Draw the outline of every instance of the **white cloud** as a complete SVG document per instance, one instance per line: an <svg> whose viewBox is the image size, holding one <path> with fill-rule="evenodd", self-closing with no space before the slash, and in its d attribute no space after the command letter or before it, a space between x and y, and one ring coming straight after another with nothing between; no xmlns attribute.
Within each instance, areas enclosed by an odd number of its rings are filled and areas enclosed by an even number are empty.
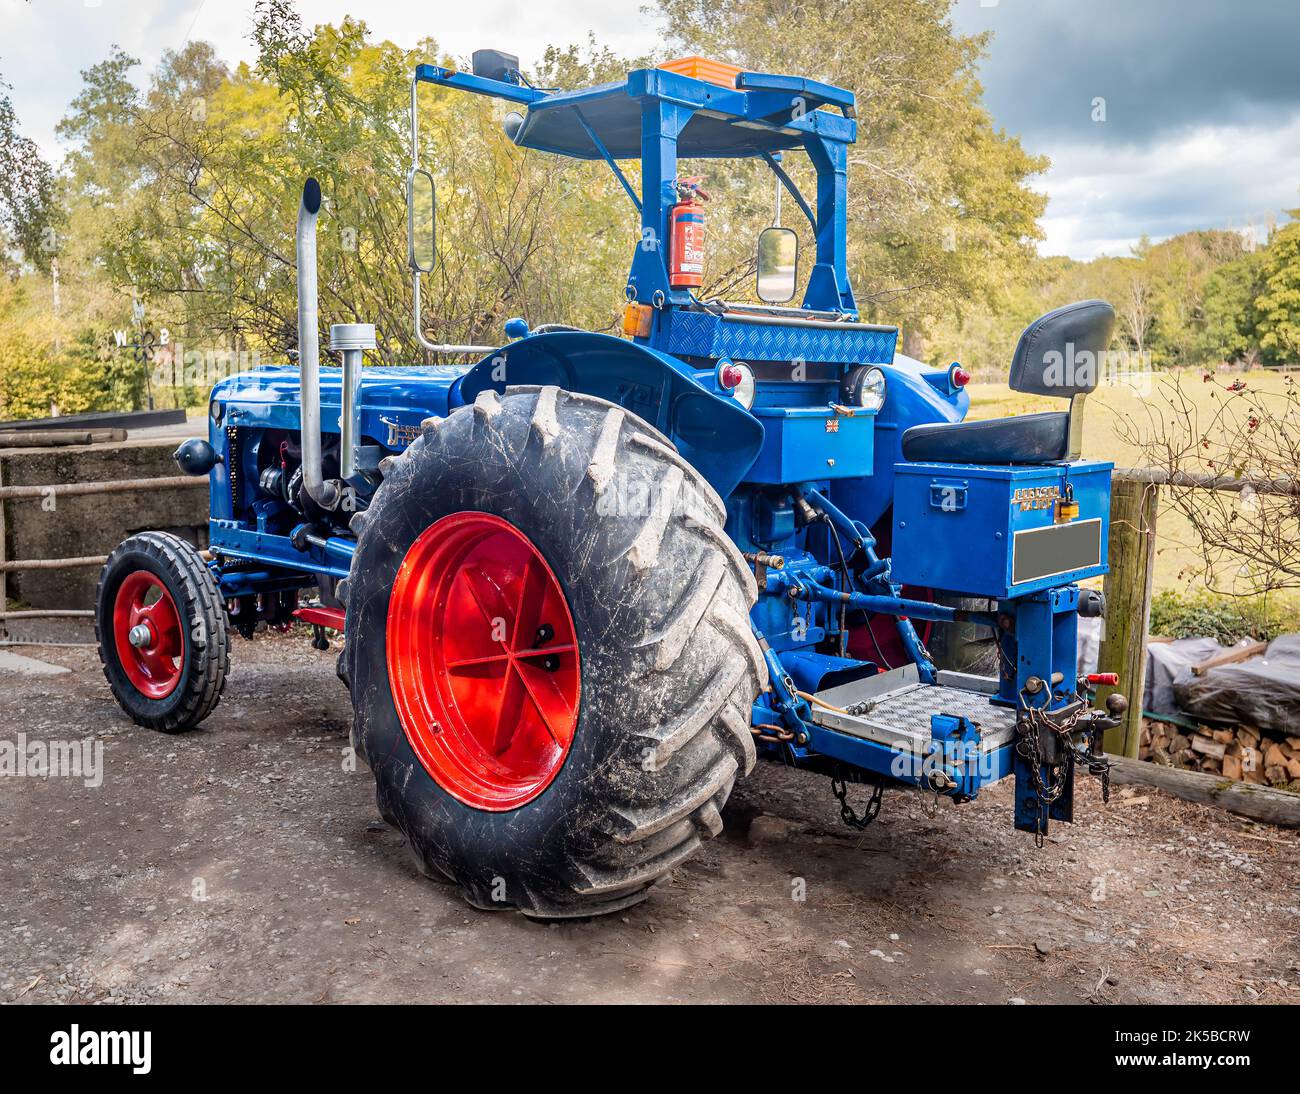
<svg viewBox="0 0 1300 1094"><path fill-rule="evenodd" d="M79 71L103 60L114 43L141 60L144 73L150 72L165 49L179 49L188 38L210 41L227 64L253 59L256 51L247 37L253 24L253 0L111 0L0 0L0 23L6 32L0 43L0 74L13 88L11 95L22 127L52 159L63 155L53 130L80 87ZM518 55L526 66L538 60L546 46L585 42L590 30L602 45L629 56L647 52L658 46L657 24L634 3L610 3L606 0L534 0L526 5L513 0L380 0L299 0L297 7L305 24L339 23L346 14L364 20L374 36L410 46L425 36L434 38L442 50L465 59L476 48L498 48Z"/></svg>
<svg viewBox="0 0 1300 1094"><path fill-rule="evenodd" d="M526 66L538 60L547 45L584 42L589 31L594 31L601 44L628 55L647 51L657 44L654 23L633 4L613 4L600 0L540 0L524 5L515 0L477 0L474 4L444 0L385 0L361 5L352 0L301 0L297 7L306 25L340 22L346 14L365 21L375 37L407 45L427 36L436 39L440 48L456 56L467 57L476 48L496 48L518 55ZM225 5L209 0L198 19L192 36L215 42L223 58L248 59L254 54L246 36L252 24L252 3Z"/></svg>
<svg viewBox="0 0 1300 1094"><path fill-rule="evenodd" d="M1261 236L1271 218L1282 218L1281 210L1300 205L1300 113L1277 126L1203 127L1168 136L1152 144L1115 146L1103 141L1046 149L1054 164L1037 186L1051 197L1042 225L1047 237L1039 246L1040 254L1066 254L1077 259L1127 254L1145 233L1154 241L1197 228L1247 229L1253 226Z"/></svg>

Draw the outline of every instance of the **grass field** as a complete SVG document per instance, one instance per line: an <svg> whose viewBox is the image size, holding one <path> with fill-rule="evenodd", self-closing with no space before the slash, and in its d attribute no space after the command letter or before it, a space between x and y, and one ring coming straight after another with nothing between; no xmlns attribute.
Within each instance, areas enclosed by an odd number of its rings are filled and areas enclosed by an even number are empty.
<svg viewBox="0 0 1300 1094"><path fill-rule="evenodd" d="M1146 427L1151 411L1170 415L1170 385L1175 385L1192 402L1203 421L1212 413L1214 398L1223 399L1221 386L1203 381L1201 372L1161 373L1140 387L1125 384L1103 385L1085 403L1084 455L1113 461L1117 467L1142 466L1147 463L1140 448L1125 442L1125 425ZM1184 516L1164 502L1157 523L1155 590L1187 591L1204 587L1202 557L1196 532ZM971 418L987 418L1065 408L1062 400L1019 394L1000 384L970 384ZM1220 377L1220 384L1244 379L1250 391L1281 393L1288 382L1286 376L1273 370L1257 370Z"/></svg>

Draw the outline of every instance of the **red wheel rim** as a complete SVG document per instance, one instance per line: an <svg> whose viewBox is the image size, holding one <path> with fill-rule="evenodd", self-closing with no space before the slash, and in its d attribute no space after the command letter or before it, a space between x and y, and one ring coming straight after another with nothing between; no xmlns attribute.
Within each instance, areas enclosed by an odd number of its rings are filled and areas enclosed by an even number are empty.
<svg viewBox="0 0 1300 1094"><path fill-rule="evenodd" d="M119 661L131 684L142 694L159 701L171 694L179 682L184 668L184 644L180 614L171 595L160 578L148 570L137 570L127 576L118 589L113 608L113 635Z"/></svg>
<svg viewBox="0 0 1300 1094"><path fill-rule="evenodd" d="M572 616L559 581L531 540L507 521L483 512L459 512L438 520L415 540L401 564L391 595L387 623L388 677L405 736L428 773L449 793L467 805L490 811L506 811L523 805L540 795L561 769L575 734L580 694L580 660Z"/></svg>

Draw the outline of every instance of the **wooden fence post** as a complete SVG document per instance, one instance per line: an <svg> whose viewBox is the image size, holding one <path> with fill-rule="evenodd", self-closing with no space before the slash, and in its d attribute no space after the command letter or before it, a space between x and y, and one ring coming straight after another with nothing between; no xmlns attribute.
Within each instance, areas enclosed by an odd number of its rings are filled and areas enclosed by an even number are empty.
<svg viewBox="0 0 1300 1094"><path fill-rule="evenodd" d="M1119 673L1119 688L1098 688L1099 702L1116 690L1128 699L1128 711L1123 724L1105 733L1105 751L1135 759L1138 754L1145 683L1146 645L1152 593L1154 548L1159 492L1158 485L1124 479L1117 472L1112 484L1109 542L1109 571L1103 582L1106 610L1104 636L1100 645L1098 671Z"/></svg>

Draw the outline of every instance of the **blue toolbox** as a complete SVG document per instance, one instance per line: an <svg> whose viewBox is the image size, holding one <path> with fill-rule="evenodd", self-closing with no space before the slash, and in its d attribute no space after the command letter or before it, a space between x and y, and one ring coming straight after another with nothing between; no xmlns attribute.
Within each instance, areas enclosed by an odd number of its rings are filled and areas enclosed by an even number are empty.
<svg viewBox="0 0 1300 1094"><path fill-rule="evenodd" d="M994 466L899 462L895 467L892 575L900 583L1007 600L1106 573L1111 464L1098 460L1054 464Z"/></svg>
<svg viewBox="0 0 1300 1094"><path fill-rule="evenodd" d="M751 412L764 426L763 444L757 457L745 476L747 483L778 484L822 479L859 478L871 475L873 466L875 412L867 409L829 406L793 407L755 406Z"/></svg>

